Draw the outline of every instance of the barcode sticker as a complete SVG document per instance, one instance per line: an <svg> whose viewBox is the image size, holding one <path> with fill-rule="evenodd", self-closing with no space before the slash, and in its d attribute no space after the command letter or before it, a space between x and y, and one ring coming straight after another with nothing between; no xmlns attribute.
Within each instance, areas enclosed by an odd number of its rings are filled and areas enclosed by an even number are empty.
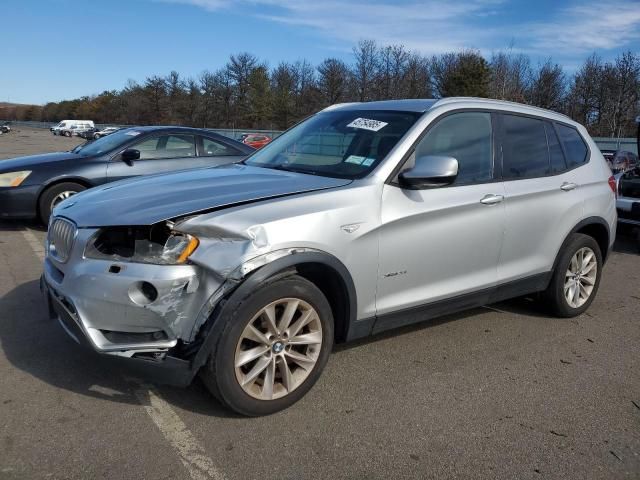
<svg viewBox="0 0 640 480"><path fill-rule="evenodd" d="M346 126L349 127L363 129L377 132L378 131L385 127L388 123L377 120L362 118L357 118Z"/></svg>

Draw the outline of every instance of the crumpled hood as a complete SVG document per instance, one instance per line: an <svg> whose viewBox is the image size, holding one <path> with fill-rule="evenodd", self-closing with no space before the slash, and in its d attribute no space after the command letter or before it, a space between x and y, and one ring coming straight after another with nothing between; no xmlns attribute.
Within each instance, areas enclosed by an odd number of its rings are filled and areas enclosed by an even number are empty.
<svg viewBox="0 0 640 480"><path fill-rule="evenodd" d="M112 183L80 193L61 203L54 211L54 215L64 216L75 222L78 227L87 227L147 225L186 215L268 198L343 186L352 182L347 179L338 179L235 164L212 168L196 169L143 177Z"/></svg>
<svg viewBox="0 0 640 480"><path fill-rule="evenodd" d="M31 167L48 163L60 161L77 159L80 160L85 157L69 152L56 152L54 153L49 153L29 156L19 157L0 161L0 172L7 172L27 170Z"/></svg>

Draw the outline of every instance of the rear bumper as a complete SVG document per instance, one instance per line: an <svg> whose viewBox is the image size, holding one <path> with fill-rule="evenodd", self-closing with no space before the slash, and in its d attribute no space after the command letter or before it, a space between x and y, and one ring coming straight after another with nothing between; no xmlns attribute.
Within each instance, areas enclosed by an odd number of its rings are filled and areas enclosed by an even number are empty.
<svg viewBox="0 0 640 480"><path fill-rule="evenodd" d="M36 185L5 188L4 186L0 188L0 219L5 218L32 218L36 216L36 205L40 186Z"/></svg>
<svg viewBox="0 0 640 480"><path fill-rule="evenodd" d="M616 204L618 218L618 222L622 224L627 224L636 226L640 226L640 198L622 197L618 197Z"/></svg>

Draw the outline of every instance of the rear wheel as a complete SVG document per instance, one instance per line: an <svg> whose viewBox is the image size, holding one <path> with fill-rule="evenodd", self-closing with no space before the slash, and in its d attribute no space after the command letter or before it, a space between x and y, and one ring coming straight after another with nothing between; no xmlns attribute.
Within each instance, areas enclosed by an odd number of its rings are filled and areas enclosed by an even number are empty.
<svg viewBox="0 0 640 480"><path fill-rule="evenodd" d="M288 407L304 396L318 379L326 363L333 344L333 320L330 307L322 292L313 284L296 274L265 285L230 309L231 315L217 319L221 324L214 349L207 364L201 372L201 376L210 390L222 403L239 413L249 416L267 415Z"/></svg>
<svg viewBox="0 0 640 480"><path fill-rule="evenodd" d="M40 219L44 225L47 225L53 209L60 203L70 197L86 189L83 185L72 182L64 182L52 186L45 190L42 194L39 201L39 211Z"/></svg>
<svg viewBox="0 0 640 480"><path fill-rule="evenodd" d="M582 234L573 234L559 260L551 281L544 295L548 301L553 313L562 317L573 317L579 315L585 311L594 299L599 286L602 268L602 255L598 244L592 237Z"/></svg>

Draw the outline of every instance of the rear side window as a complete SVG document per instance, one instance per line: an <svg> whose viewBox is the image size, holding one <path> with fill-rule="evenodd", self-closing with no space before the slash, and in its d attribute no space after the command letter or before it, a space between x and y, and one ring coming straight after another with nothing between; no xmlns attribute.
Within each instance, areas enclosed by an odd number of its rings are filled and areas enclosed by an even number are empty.
<svg viewBox="0 0 640 480"><path fill-rule="evenodd" d="M584 164L587 160L587 155L588 149L584 141L575 128L559 124L556 124L557 129L566 154L568 168L573 168Z"/></svg>
<svg viewBox="0 0 640 480"><path fill-rule="evenodd" d="M187 157L191 157L195 156L195 144L193 135L183 135L176 134L172 135L164 135L144 140L132 147L140 151L140 159L165 159Z"/></svg>
<svg viewBox="0 0 640 480"><path fill-rule="evenodd" d="M492 144L492 131L491 114L484 112L464 112L450 115L445 117L429 130L417 147L415 153L416 157L429 155L454 157L459 161L459 171L455 183L460 184L490 181L493 177ZM382 149L379 144L378 150Z"/></svg>
<svg viewBox="0 0 640 480"><path fill-rule="evenodd" d="M202 138L203 143L202 156L233 156L242 155L239 151L220 142L211 139L206 137Z"/></svg>
<svg viewBox="0 0 640 480"><path fill-rule="evenodd" d="M552 173L555 174L561 173L567 169L565 158L556 133L552 124L548 122L545 122L545 128L546 132L550 158L551 168Z"/></svg>
<svg viewBox="0 0 640 480"><path fill-rule="evenodd" d="M510 179L527 178L546 175L550 174L549 153L544 121L531 118L512 115L502 115L503 133L503 178Z"/></svg>

